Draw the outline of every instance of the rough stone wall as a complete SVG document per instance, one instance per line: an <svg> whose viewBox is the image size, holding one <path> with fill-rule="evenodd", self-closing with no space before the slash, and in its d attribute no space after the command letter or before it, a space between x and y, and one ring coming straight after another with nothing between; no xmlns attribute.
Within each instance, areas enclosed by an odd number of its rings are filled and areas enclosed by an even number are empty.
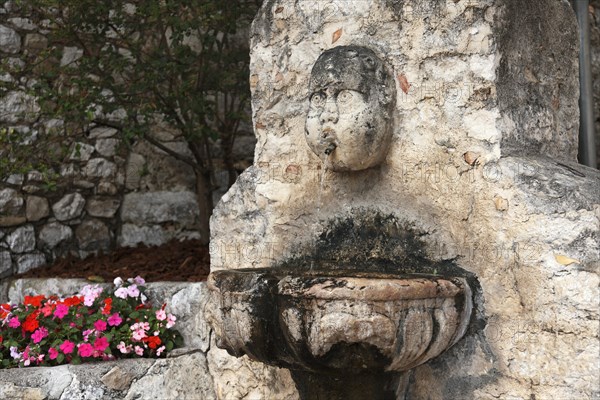
<svg viewBox="0 0 600 400"><path fill-rule="evenodd" d="M91 126L78 134L66 135L63 120L40 120L36 101L25 94L27 84L36 78L32 76L30 80L22 82L23 91L14 91L0 98L0 128L13 129L31 141L49 134L63 135L62 145L70 150L62 163L45 172L36 171L0 177L0 278L36 267L68 254L82 257L100 251L107 252L118 246L159 245L173 238L181 239L197 237L198 211L196 196L194 172L189 166L143 141L138 141L127 147L116 129ZM24 14L15 1L0 2L0 59L13 64L23 64L29 54L43 50L48 44L44 29L32 23ZM188 145L178 132L167 125L158 123L150 133L166 146L182 154L191 156ZM234 145L234 157L238 160L252 159L255 137L241 137ZM63 50L63 61L77 57L78 48L68 47ZM227 171L217 171L217 179L220 187L227 188ZM214 193L215 205L223 193L222 189ZM47 173L54 174L56 178L46 179ZM0 79L10 80L14 78L4 75ZM215 152L220 149L216 143Z"/></svg>
<svg viewBox="0 0 600 400"><path fill-rule="evenodd" d="M410 399L589 399L598 398L599 252L600 177L597 171L576 164L576 135L578 130L577 37L575 14L566 0L545 0L525 4L519 0L400 1L378 0L351 1L296 1L273 0L265 2L253 25L251 79L255 131L258 139L254 165L243 174L218 205L212 220L211 258L214 269L273 267L289 259L312 254L318 237L340 218L354 219L357 209L391 215L413 227L427 246L430 260L451 260L477 277L480 287L476 290L474 319L465 337L439 358L415 369L409 388ZM350 173L326 172L304 141L309 71L320 53L336 45L370 46L391 68L396 78L396 127L386 162L380 168ZM232 391L247 387L244 376L233 380L219 382ZM251 367L245 358L228 360L227 371Z"/></svg>

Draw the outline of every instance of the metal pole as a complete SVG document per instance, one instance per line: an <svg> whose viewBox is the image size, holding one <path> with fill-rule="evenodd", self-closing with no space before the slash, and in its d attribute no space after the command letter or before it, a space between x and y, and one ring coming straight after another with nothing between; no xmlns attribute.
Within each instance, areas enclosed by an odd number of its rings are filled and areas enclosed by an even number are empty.
<svg viewBox="0 0 600 400"><path fill-rule="evenodd" d="M578 158L580 163L593 168L597 168L594 125L595 121L594 117L592 83L590 52L589 23L589 0L572 0L572 4L576 14L579 26L580 38L579 66L580 78L580 97L579 101L580 111L579 152Z"/></svg>

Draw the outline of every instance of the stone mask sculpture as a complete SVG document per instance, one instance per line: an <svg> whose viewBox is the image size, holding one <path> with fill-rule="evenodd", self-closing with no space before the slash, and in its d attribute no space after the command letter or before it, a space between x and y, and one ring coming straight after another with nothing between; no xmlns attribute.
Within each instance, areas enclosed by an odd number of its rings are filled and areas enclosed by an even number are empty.
<svg viewBox="0 0 600 400"><path fill-rule="evenodd" d="M395 104L395 83L381 59L370 49L358 46L340 46L328 50L322 53L313 66L309 86L309 108L305 128L307 143L312 150L324 163L326 168L335 171L359 171L379 165L386 156L392 134L392 115Z"/></svg>

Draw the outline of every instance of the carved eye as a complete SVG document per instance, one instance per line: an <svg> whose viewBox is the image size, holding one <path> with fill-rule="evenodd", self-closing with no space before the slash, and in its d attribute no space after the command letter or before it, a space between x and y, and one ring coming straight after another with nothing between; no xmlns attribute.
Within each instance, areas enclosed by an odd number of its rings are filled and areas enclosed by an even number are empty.
<svg viewBox="0 0 600 400"><path fill-rule="evenodd" d="M352 101L353 97L354 96L352 92L348 90L342 90L338 95L337 99L340 104L346 104Z"/></svg>
<svg viewBox="0 0 600 400"><path fill-rule="evenodd" d="M311 96L310 100L310 104L315 107L321 107L325 104L326 98L324 94L320 93L315 93Z"/></svg>

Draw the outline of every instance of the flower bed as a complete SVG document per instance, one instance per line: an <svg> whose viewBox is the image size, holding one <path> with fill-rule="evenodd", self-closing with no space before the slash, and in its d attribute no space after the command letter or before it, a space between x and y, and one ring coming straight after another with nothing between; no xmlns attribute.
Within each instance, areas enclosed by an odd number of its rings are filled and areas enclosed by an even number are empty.
<svg viewBox="0 0 600 400"><path fill-rule="evenodd" d="M43 295L25 296L24 301L19 305L0 304L0 366L4 368L30 366L50 366L68 363L75 364L91 360L113 360L117 358L138 357L163 357L174 348L182 345L183 340L179 332L174 329L176 318L165 311L166 303L159 307L154 307L147 300L143 278L138 277L124 281L118 277L114 282L115 290L110 292L97 285L87 285L76 295L64 298Z"/></svg>

